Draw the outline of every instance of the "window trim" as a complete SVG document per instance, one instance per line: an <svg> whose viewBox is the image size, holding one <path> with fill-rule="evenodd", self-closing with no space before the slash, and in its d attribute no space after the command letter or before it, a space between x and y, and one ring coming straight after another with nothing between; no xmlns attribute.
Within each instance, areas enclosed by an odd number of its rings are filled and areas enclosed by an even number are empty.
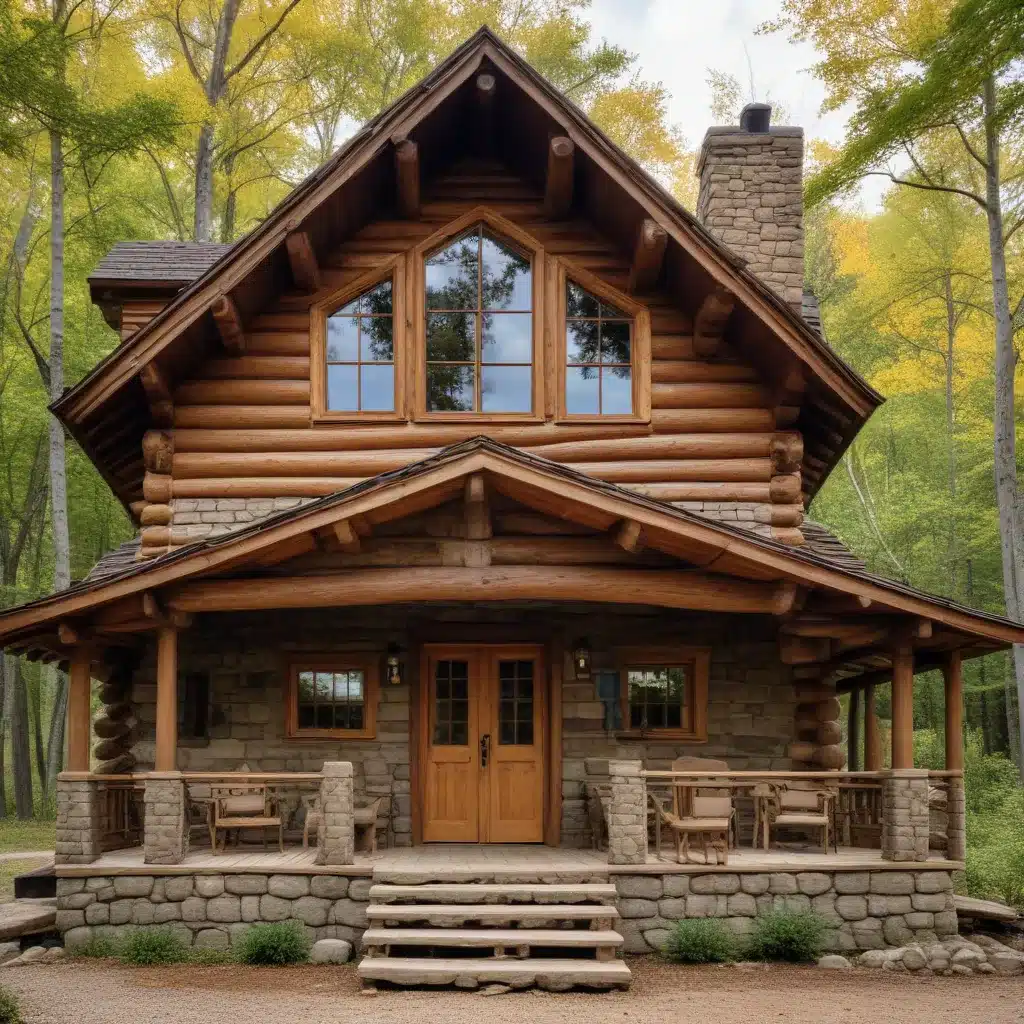
<svg viewBox="0 0 1024 1024"><path fill-rule="evenodd" d="M620 702L623 726L616 734L622 737L649 740L707 742L708 689L711 651L709 647L667 646L623 647L614 649L615 666L621 674ZM676 665L692 667L692 686L693 702L692 729L630 729L628 678L626 674L630 668L671 667Z"/></svg>
<svg viewBox="0 0 1024 1024"><path fill-rule="evenodd" d="M356 654L329 654L314 654L290 660L288 664L285 711L285 737L290 740L318 739L351 740L375 739L376 735L376 720L380 678L380 658L376 653ZM364 724L362 729L303 729L298 727L298 676L301 671L319 671L339 671L360 670L364 672L365 684L364 711Z"/></svg>
<svg viewBox="0 0 1024 1024"><path fill-rule="evenodd" d="M479 206L448 223L414 248L407 266L411 328L409 337L415 353L410 363L414 377L408 386L413 398L412 421L463 423L542 423L545 419L545 355L544 314L546 261L543 246L531 235L489 207ZM426 404L426 343L425 264L427 258L449 241L480 223L500 238L504 238L530 259L532 283L532 411L523 413L428 411Z"/></svg>
<svg viewBox="0 0 1024 1024"><path fill-rule="evenodd" d="M384 264L365 273L310 306L310 404L311 418L314 423L377 422L392 422L403 421L407 418L405 407L405 278L405 254L398 254ZM327 406L327 379L326 322L330 314L361 294L388 279L392 281L393 321L394 411L360 411L330 410Z"/></svg>
<svg viewBox="0 0 1024 1024"><path fill-rule="evenodd" d="M650 315L648 308L570 260L558 256L553 261L555 265L554 280L556 298L552 305L554 316L551 328L557 354L556 379L556 423L649 423L651 419L651 338ZM566 290L569 278L599 299L623 310L632 318L631 355L632 373L633 413L627 414L568 413L566 398L567 345L566 330L567 313Z"/></svg>

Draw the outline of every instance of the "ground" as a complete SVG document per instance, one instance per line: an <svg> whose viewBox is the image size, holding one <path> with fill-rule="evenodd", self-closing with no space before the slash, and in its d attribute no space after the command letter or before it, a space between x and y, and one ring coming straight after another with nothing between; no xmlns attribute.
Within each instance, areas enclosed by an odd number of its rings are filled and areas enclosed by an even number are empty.
<svg viewBox="0 0 1024 1024"><path fill-rule="evenodd" d="M15 851L53 851L55 842L55 821L43 819L22 820L13 818L1 818L0 823L0 854Z"/></svg>
<svg viewBox="0 0 1024 1024"><path fill-rule="evenodd" d="M28 872L44 865L52 859L52 855L44 855L37 857L29 856L10 859L0 856L0 904L14 899L14 878L18 875Z"/></svg>
<svg viewBox="0 0 1024 1024"><path fill-rule="evenodd" d="M634 958L634 986L627 994L554 994L535 992L499 996L495 1005L480 1006L480 994L456 991L382 991L372 999L363 998L353 967L249 968L236 966L167 968L124 968L93 961L0 970L0 980L20 996L26 1024L129 1024L148 1020L164 1024L208 1024L212 1020L257 1020L264 1024L332 1024L361 1017L396 1024L421 1024L426 1018L441 1024L478 1019L480 1014L499 1014L504 1024L627 1024L638 1020L646 1024L747 1024L782 1019L788 1024L947 1024L1019 1024L1024 1018L1024 979L991 977L925 977L780 966L685 968Z"/></svg>

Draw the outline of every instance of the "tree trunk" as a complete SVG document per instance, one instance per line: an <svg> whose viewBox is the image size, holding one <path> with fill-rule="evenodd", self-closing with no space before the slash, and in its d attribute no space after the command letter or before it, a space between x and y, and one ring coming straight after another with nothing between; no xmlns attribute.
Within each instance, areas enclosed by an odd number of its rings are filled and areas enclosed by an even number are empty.
<svg viewBox="0 0 1024 1024"><path fill-rule="evenodd" d="M195 165L195 201L194 236L196 242L208 242L212 240L213 218L213 160L214 126L209 123L204 123L201 129L197 146Z"/></svg>
<svg viewBox="0 0 1024 1024"><path fill-rule="evenodd" d="M16 814L19 819L31 819L33 815L33 799L29 720L24 678L19 660L4 655L7 662L6 715L9 724L11 741L11 762Z"/></svg>
<svg viewBox="0 0 1024 1024"><path fill-rule="evenodd" d="M45 747L43 739L42 700L43 675L41 671L36 674L36 684L29 689L29 704L33 738L33 747L35 767L39 783L39 790L45 799L47 788Z"/></svg>
<svg viewBox="0 0 1024 1024"><path fill-rule="evenodd" d="M1021 535L1021 511L1018 506L1018 496L1015 437L1014 383L1016 360L1007 276L1000 190L999 137L996 122L996 87L993 78L986 80L984 95L986 154L986 197L995 326L994 472L999 521L1004 595L1007 617L1019 622L1024 601L1022 590L1024 586L1024 539ZM1024 750L1024 645L1015 645L1013 651L1018 707L1017 729L1020 745Z"/></svg>
<svg viewBox="0 0 1024 1024"><path fill-rule="evenodd" d="M946 307L946 349L944 357L945 369L945 407L947 442L947 484L950 503L950 512L948 521L947 558L949 577L949 593L954 598L958 597L959 574L959 557L956 510L957 484L957 459L955 435L955 412L953 388L955 360L954 354L957 325L956 311L953 294L951 273L948 269L944 275L944 295Z"/></svg>

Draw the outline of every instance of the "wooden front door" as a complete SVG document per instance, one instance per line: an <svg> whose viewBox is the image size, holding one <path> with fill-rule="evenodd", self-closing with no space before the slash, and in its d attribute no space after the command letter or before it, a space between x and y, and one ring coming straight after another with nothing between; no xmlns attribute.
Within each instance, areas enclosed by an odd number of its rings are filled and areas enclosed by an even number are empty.
<svg viewBox="0 0 1024 1024"><path fill-rule="evenodd" d="M426 731L423 779L423 839L428 842L539 842L543 840L545 765L546 683L541 647L531 645L508 646L427 646L424 659L425 675L420 715Z"/></svg>

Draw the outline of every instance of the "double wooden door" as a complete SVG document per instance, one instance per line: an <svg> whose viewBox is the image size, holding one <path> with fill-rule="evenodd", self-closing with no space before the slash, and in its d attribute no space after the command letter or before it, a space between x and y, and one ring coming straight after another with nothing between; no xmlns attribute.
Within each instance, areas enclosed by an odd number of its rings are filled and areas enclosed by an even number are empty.
<svg viewBox="0 0 1024 1024"><path fill-rule="evenodd" d="M425 729L423 784L423 840L429 842L470 842L499 843L543 841L545 776L546 682L541 647L530 645L504 646L427 646L424 651L421 714Z"/></svg>

